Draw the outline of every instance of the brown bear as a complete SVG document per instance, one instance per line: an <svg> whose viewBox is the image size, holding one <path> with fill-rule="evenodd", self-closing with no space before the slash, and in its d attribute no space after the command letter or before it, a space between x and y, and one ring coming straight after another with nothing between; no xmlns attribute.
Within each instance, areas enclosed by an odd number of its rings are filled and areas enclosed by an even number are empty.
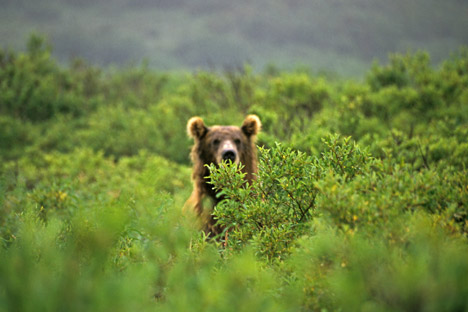
<svg viewBox="0 0 468 312"><path fill-rule="evenodd" d="M187 201L183 209L192 209L201 220L203 229L207 234L214 235L221 233L222 229L215 225L216 221L211 214L213 208L221 199L216 196L216 192L206 178L210 173L206 165L213 164L217 164L229 160L234 163L243 165L243 172L246 173L246 180L250 182L254 179L257 168L256 137L261 127L260 119L255 115L248 115L243 122L242 127L232 126L217 126L207 127L200 117L192 117L187 124L187 131L189 136L194 139L194 144L191 151L191 157L193 164L192 178L194 187L191 197ZM209 198L211 207L203 207L204 200Z"/></svg>

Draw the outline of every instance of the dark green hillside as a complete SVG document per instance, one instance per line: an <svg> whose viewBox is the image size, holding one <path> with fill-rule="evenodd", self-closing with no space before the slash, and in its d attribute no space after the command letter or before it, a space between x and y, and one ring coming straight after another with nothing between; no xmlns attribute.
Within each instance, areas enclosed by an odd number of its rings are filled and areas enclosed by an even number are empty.
<svg viewBox="0 0 468 312"><path fill-rule="evenodd" d="M374 59L385 60L389 52L403 52L424 49L430 53L434 63L439 63L462 44L468 44L468 5L467 1L451 0L443 1L431 0L397 1L341 0L287 1L283 0L231 1L226 0L158 1L111 0L89 1L4 1L0 15L0 42L3 47L8 46L18 49L23 47L24 41L31 31L46 33L55 46L54 55L60 60L66 62L73 57L82 57L98 65L123 64L147 58L151 66L160 69L177 69L241 67L248 61L256 69L263 69L268 63L289 69L304 65L316 71L325 70L347 75L362 76Z"/></svg>
<svg viewBox="0 0 468 312"><path fill-rule="evenodd" d="M262 75L247 66L234 71L185 73L153 71L146 65L102 69L78 59L67 66L58 65L44 39L34 36L27 42L27 52L0 50L0 311L397 311L468 311L468 51L465 47L449 57L435 70L427 53L393 54L384 65L374 64L360 80L336 80L302 71L271 70ZM191 143L186 136L186 121L195 114L203 117L207 124L240 124L248 113L258 114L264 126L259 138L259 173L252 185L244 185L238 167L225 164L211 170L213 185L222 189L226 199L217 206L213 214L228 231L211 240L198 230L192 215L181 210L192 189L188 156ZM157 2L165 10L177 10L176 3Z"/></svg>

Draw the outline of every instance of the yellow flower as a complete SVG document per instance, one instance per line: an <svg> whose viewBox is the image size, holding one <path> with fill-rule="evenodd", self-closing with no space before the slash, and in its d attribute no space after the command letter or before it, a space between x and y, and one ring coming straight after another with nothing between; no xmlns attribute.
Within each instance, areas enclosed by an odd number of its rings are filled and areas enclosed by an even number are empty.
<svg viewBox="0 0 468 312"><path fill-rule="evenodd" d="M67 194L67 193L60 191L59 190L58 195L59 199L62 201L66 199L68 195Z"/></svg>

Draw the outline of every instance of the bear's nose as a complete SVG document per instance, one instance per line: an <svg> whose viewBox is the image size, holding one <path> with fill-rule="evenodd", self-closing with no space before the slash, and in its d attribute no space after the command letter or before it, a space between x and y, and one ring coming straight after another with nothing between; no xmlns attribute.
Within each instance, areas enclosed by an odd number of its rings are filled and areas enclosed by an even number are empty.
<svg viewBox="0 0 468 312"><path fill-rule="evenodd" d="M234 150L224 150L222 154L222 160L226 161L230 160L233 164L234 163L236 158L236 154Z"/></svg>

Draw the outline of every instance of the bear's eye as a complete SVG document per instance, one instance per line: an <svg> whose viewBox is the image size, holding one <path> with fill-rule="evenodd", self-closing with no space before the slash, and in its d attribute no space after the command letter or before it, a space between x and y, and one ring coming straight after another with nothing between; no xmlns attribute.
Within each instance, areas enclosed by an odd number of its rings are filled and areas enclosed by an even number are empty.
<svg viewBox="0 0 468 312"><path fill-rule="evenodd" d="M241 141L240 139L235 139L234 142L236 145L240 145Z"/></svg>
<svg viewBox="0 0 468 312"><path fill-rule="evenodd" d="M219 139L214 139L213 142L214 147L215 146L219 145L220 141Z"/></svg>

